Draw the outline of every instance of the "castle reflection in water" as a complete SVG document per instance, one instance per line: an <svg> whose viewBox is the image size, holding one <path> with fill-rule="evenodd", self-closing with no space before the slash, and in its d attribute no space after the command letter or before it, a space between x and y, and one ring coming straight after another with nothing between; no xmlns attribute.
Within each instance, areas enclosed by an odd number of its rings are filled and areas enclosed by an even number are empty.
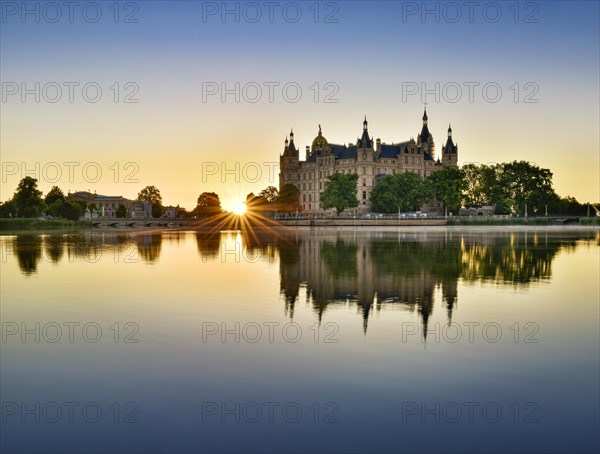
<svg viewBox="0 0 600 454"><path fill-rule="evenodd" d="M592 231L526 231L478 232L472 233L448 230L436 232L335 232L321 231L299 232L232 232L204 233L197 232L129 233L57 233L43 235L31 234L1 237L3 264L11 256L15 258L23 276L34 276L41 261L59 262L63 260L93 262L108 254L113 260L152 263L159 261L163 243L186 242L193 236L196 244L199 262L236 260L227 244L240 244L243 256L251 261L266 260L279 263L280 289L285 313L291 318L300 299L312 308L319 320L329 307L353 306L362 317L365 333L370 314L388 309L403 308L419 312L426 334L428 321L436 305L435 296L442 294L440 303L450 321L459 297L457 290L459 281L466 283L486 281L504 285L525 286L532 282L550 280L552 272L552 261L561 250L572 250L579 244L600 243L600 233Z"/></svg>

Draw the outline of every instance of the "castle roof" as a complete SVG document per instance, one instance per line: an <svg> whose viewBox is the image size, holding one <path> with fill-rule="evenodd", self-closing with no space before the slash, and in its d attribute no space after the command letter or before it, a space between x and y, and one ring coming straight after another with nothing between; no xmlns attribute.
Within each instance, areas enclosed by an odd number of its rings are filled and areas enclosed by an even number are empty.
<svg viewBox="0 0 600 454"><path fill-rule="evenodd" d="M411 143L411 141L407 141L397 144L389 144L391 145L383 144L381 145L381 149L380 158L396 158L398 154L404 151L407 146Z"/></svg>

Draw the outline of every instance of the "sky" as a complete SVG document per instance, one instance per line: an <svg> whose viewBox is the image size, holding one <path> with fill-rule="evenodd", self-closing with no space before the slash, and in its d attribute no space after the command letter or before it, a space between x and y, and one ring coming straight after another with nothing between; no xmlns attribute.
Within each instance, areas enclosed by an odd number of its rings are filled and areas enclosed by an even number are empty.
<svg viewBox="0 0 600 454"><path fill-rule="evenodd" d="M449 122L459 149L459 163L487 163L526 160L553 171L556 192L587 202L600 200L599 149L600 12L598 2L480 2L473 4L462 2L198 2L194 1L82 2L69 7L62 2L0 2L0 77L2 84L0 111L0 146L2 169L0 200L10 199L22 175L34 175L45 193L55 184L66 191L88 190L133 198L146 185L158 186L165 204L194 208L198 194L209 190L220 195L224 208L231 209L250 192L257 193L268 185L278 186L278 164L286 136L292 128L302 157L321 127L330 143L355 143L366 114L371 135L385 143L406 141L420 132L424 101L438 154L445 141Z"/></svg>

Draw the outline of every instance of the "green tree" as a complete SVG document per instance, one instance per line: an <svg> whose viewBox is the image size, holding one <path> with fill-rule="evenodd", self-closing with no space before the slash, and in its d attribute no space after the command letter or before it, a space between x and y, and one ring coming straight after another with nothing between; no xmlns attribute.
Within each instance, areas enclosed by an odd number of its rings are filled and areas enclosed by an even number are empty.
<svg viewBox="0 0 600 454"><path fill-rule="evenodd" d="M353 208L358 206L358 200L356 196L358 176L357 174L347 174L335 173L327 177L324 190L320 194L320 202L321 208L326 209L335 208L338 216L347 208Z"/></svg>
<svg viewBox="0 0 600 454"><path fill-rule="evenodd" d="M512 200L505 198L504 198L497 200L494 204L494 214L499 215L506 215L511 214L512 206Z"/></svg>
<svg viewBox="0 0 600 454"><path fill-rule="evenodd" d="M463 191L465 186L464 175L460 169L452 167L446 167L435 172L428 177L431 183L434 198L443 204L448 211L458 213L463 197Z"/></svg>
<svg viewBox="0 0 600 454"><path fill-rule="evenodd" d="M64 201L60 199L56 199L55 201L48 206L47 211L50 215L57 217L60 216L59 211L64 202Z"/></svg>
<svg viewBox="0 0 600 454"><path fill-rule="evenodd" d="M127 211L126 207L122 204L121 203L116 211L116 217L119 218L125 218L127 215Z"/></svg>
<svg viewBox="0 0 600 454"><path fill-rule="evenodd" d="M59 207L57 208L57 212L58 216L71 220L78 220L82 216L83 212L81 205L70 201L66 201L61 203Z"/></svg>
<svg viewBox="0 0 600 454"><path fill-rule="evenodd" d="M375 186L371 194L372 207L374 212L391 213L402 211L409 211L417 209L422 205L430 200L432 196L432 190L429 180L424 180L417 174L413 172L406 172L401 174L389 175L382 178Z"/></svg>
<svg viewBox="0 0 600 454"><path fill-rule="evenodd" d="M63 191L57 186L53 186L49 192L47 194L45 198L45 203L49 206L58 200L64 201L65 197Z"/></svg>
<svg viewBox="0 0 600 454"><path fill-rule="evenodd" d="M300 210L300 205L299 201L300 197L300 192L298 188L294 185L288 183L281 187L281 189L278 194L276 201L277 206L279 211L291 213L291 212L295 212Z"/></svg>
<svg viewBox="0 0 600 454"><path fill-rule="evenodd" d="M467 207L480 207L486 205L490 205L494 204L500 200L499 189L497 179L497 166L480 165L472 164L467 164L461 167L464 177L463 204Z"/></svg>
<svg viewBox="0 0 600 454"><path fill-rule="evenodd" d="M221 204L219 197L216 193L212 192L204 192L200 194L197 200L197 205L194 212L198 217L204 217L213 216L218 214L222 212Z"/></svg>
<svg viewBox="0 0 600 454"><path fill-rule="evenodd" d="M272 186L268 186L268 187L264 189L259 193L259 197L263 197L268 203L274 203L277 201L278 195L278 191L276 187Z"/></svg>
<svg viewBox="0 0 600 454"><path fill-rule="evenodd" d="M525 210L525 204L529 214L543 214L545 211L545 206L555 200L556 196L552 184L553 173L548 169L541 168L526 161L512 161L514 162L500 164L498 185L502 198L507 199L511 201L511 211L514 213L523 214Z"/></svg>
<svg viewBox="0 0 600 454"><path fill-rule="evenodd" d="M45 210L46 206L42 198L42 191L39 190L37 186L37 179L27 176L21 180L12 199L15 205L18 217L36 217L42 214Z"/></svg>
<svg viewBox="0 0 600 454"><path fill-rule="evenodd" d="M549 211L554 214L573 216L587 216L588 212L588 205L590 216L595 216L594 204L584 203L580 203L575 197L569 196L561 198L558 197L549 207Z"/></svg>
<svg viewBox="0 0 600 454"><path fill-rule="evenodd" d="M386 175L376 184L371 193L372 208L374 212L385 213L393 213L399 211L401 205L397 188L397 179L392 175Z"/></svg>
<svg viewBox="0 0 600 454"><path fill-rule="evenodd" d="M0 218L9 218L14 217L17 215L17 211L16 206L13 200L9 199L3 203L0 203Z"/></svg>

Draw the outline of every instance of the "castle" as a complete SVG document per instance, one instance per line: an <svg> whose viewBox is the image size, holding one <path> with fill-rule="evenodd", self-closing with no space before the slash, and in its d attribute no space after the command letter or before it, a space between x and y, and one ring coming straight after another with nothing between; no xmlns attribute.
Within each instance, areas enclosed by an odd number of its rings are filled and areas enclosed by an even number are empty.
<svg viewBox="0 0 600 454"><path fill-rule="evenodd" d="M323 135L320 124L318 135L313 141L311 147L306 146L305 160L300 162L299 151L294 142L293 130L285 141L284 151L280 158L280 167L279 182L280 190L286 184L292 184L300 190L300 205L303 212L311 214L324 213L319 204L319 197L324 188L328 176L337 172L358 175L357 194L359 205L357 209L359 213L367 213L371 211L370 193L377 182L386 175L407 172L414 172L425 177L446 166L458 167L458 145L453 143L451 127L449 125L447 142L442 148L441 158L435 158L435 146L433 137L428 128L428 117L425 109L422 119L424 123L416 141L412 138L406 142L387 144L376 138L374 147L373 140L368 131L368 123L365 116L362 134L355 144L341 145L329 143Z"/></svg>

